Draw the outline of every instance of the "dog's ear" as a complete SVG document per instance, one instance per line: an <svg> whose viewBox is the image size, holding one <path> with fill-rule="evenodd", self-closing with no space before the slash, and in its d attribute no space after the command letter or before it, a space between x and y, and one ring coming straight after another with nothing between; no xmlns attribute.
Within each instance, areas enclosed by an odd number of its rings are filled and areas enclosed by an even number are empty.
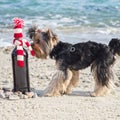
<svg viewBox="0 0 120 120"><path fill-rule="evenodd" d="M35 37L35 33L37 29L37 26L33 25L35 26L30 26L32 27L28 28L27 33L27 35L31 40L34 35Z"/></svg>
<svg viewBox="0 0 120 120"><path fill-rule="evenodd" d="M37 29L37 32L39 33L43 32L39 29Z"/></svg>
<svg viewBox="0 0 120 120"><path fill-rule="evenodd" d="M53 46L57 44L59 40L57 34L53 33L54 32L50 29L47 29L46 33L48 37L49 41L50 39L51 41L53 45Z"/></svg>
<svg viewBox="0 0 120 120"><path fill-rule="evenodd" d="M52 32L50 29L47 29L46 32L49 38L52 38L53 37Z"/></svg>

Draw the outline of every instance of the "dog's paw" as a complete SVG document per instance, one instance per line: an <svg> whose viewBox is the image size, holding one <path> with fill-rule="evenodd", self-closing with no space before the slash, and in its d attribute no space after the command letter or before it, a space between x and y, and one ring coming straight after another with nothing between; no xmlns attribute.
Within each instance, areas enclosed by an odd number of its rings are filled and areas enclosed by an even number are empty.
<svg viewBox="0 0 120 120"><path fill-rule="evenodd" d="M52 97L52 95L50 94L44 94L44 97Z"/></svg>
<svg viewBox="0 0 120 120"><path fill-rule="evenodd" d="M47 93L43 95L46 97L56 97L61 96L60 92L58 95L58 93L56 94Z"/></svg>
<svg viewBox="0 0 120 120"><path fill-rule="evenodd" d="M67 89L65 93L66 95L72 93L72 90L71 89Z"/></svg>
<svg viewBox="0 0 120 120"><path fill-rule="evenodd" d="M92 92L94 93L90 93L90 96L93 97L103 97L107 95L104 93L98 93Z"/></svg>
<svg viewBox="0 0 120 120"><path fill-rule="evenodd" d="M94 93L90 93L91 98L92 97L96 97L96 94Z"/></svg>

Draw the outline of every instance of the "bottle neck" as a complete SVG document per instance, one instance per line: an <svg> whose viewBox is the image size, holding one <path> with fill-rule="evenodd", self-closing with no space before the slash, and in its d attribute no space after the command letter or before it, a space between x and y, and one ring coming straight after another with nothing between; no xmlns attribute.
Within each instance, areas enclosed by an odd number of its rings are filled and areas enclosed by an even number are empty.
<svg viewBox="0 0 120 120"><path fill-rule="evenodd" d="M12 52L12 56L17 56L17 47L16 45ZM26 49L24 48L23 47L24 55L25 56L28 58L28 53Z"/></svg>

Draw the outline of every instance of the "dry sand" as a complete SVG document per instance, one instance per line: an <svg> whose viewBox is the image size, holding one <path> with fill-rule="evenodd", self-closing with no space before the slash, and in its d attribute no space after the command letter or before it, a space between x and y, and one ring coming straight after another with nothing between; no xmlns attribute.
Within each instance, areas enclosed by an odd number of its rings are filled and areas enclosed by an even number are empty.
<svg viewBox="0 0 120 120"><path fill-rule="evenodd" d="M120 66L120 59L118 60L113 69L114 69L115 78L114 82L116 86L115 87L115 94L110 95L105 97L91 97L90 98L89 93L93 91L94 86L94 82L92 76L90 72L90 68L80 71L80 81L78 87L74 88L73 87L73 91L70 95L66 95L58 97L44 97L42 96L45 88L47 87L55 70L55 61L48 58L47 60L42 60L34 58L30 56L29 57L29 67L30 85L38 95L38 97L36 98L13 100L4 99L0 98L0 120L68 120L120 120ZM11 48L0 48L0 87L6 87L13 88L12 64L11 59Z"/></svg>

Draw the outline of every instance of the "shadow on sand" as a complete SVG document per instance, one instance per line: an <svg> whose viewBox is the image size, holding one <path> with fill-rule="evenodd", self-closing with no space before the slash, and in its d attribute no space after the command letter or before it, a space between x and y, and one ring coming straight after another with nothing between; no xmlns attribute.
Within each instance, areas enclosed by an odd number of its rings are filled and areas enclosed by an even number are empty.
<svg viewBox="0 0 120 120"><path fill-rule="evenodd" d="M71 91L73 92L65 96L77 96L90 97L90 91ZM37 93L38 97L44 97L44 90L40 90L34 89L34 90L31 91L35 91L33 92Z"/></svg>
<svg viewBox="0 0 120 120"><path fill-rule="evenodd" d="M77 96L90 97L90 91L71 91L73 92L68 95L70 96Z"/></svg>

